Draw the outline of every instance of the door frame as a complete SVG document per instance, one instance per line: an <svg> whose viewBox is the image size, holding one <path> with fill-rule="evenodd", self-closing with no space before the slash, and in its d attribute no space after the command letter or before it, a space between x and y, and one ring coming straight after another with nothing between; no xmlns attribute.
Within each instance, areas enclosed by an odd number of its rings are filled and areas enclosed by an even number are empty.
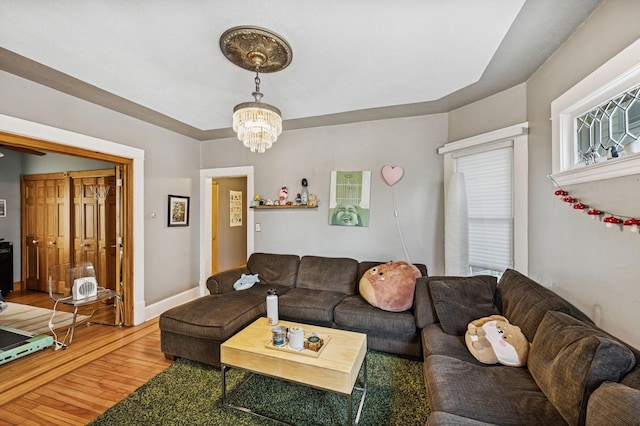
<svg viewBox="0 0 640 426"><path fill-rule="evenodd" d="M124 319L126 325L138 325L144 323L146 319L144 293L144 150L126 145L6 115L0 113L0 131L6 139L17 146L33 147L48 151L125 164L124 171L127 184L132 190L126 197L123 215L129 219L123 230L123 243L126 252L131 254L133 259L125 259L123 266L125 275L131 284L124 289L125 306Z"/></svg>
<svg viewBox="0 0 640 426"><path fill-rule="evenodd" d="M245 177L247 188L247 198L249 198L249 194L254 194L254 166L240 166L238 167L202 169L200 171L200 222L201 226L200 239L200 280L199 285L200 297L208 294L206 283L207 278L211 275L211 248L212 228L211 224L212 206L212 195L211 186L214 179L233 177ZM248 201L246 214L247 222L247 259L254 251L254 211L250 208L250 204Z"/></svg>

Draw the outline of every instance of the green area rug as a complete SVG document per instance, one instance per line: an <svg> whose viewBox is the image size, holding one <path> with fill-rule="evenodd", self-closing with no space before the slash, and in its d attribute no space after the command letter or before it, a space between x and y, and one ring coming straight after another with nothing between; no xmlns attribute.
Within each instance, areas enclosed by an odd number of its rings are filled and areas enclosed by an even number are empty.
<svg viewBox="0 0 640 426"><path fill-rule="evenodd" d="M180 359L123 400L91 422L93 426L106 425L272 425L276 423L222 405L221 400L222 375L220 371L201 363ZM421 363L374 351L368 351L367 393L360 421L360 425L424 425L429 413ZM233 398L231 402L297 425L326 425L347 424L347 397L254 374ZM227 374L227 390L232 391L248 377L248 373L232 369ZM353 390L353 415L355 419L362 392Z"/></svg>

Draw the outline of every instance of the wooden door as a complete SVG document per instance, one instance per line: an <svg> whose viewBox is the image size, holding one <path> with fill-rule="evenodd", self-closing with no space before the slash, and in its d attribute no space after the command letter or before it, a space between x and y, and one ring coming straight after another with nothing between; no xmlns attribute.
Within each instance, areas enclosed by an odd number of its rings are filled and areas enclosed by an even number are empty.
<svg viewBox="0 0 640 426"><path fill-rule="evenodd" d="M108 288L117 289L116 276L116 253L120 254L116 242L116 192L114 188L116 180L114 170L100 171L72 172L73 200L73 249L75 261L87 261L93 263L99 285ZM92 189L94 185L105 185L109 187L105 198L97 197Z"/></svg>
<svg viewBox="0 0 640 426"><path fill-rule="evenodd" d="M69 227L70 215L68 210L69 200L69 177L64 174L52 174L23 176L21 180L22 206L22 231L23 239L23 273L26 289L41 291L48 291L48 269L52 265L69 261Z"/></svg>
<svg viewBox="0 0 640 426"><path fill-rule="evenodd" d="M44 241L43 217L44 195L44 180L27 180L22 176L21 185L23 218L22 222L23 230L23 273L26 289L33 290L42 290L40 262L41 252L41 241Z"/></svg>
<svg viewBox="0 0 640 426"><path fill-rule="evenodd" d="M212 181L212 210L211 226L212 228L211 233L212 237L211 246L211 275L216 274L219 270L219 261L218 263L219 255L218 233L219 223L219 185L217 181Z"/></svg>
<svg viewBox="0 0 640 426"><path fill-rule="evenodd" d="M45 290L49 289L47 282L49 267L61 263L65 263L69 262L69 253L67 239L69 235L69 213L68 209L69 203L69 178L65 177L58 179L50 179L45 181L45 231L45 238L41 246L44 255L44 259L41 263L45 277ZM55 291L60 292L64 289L56 288Z"/></svg>

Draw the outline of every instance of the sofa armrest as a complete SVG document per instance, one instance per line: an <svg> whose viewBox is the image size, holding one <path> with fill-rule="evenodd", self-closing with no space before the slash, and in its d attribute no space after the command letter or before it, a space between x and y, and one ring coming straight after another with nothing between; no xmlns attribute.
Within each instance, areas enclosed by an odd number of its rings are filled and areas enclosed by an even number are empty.
<svg viewBox="0 0 640 426"><path fill-rule="evenodd" d="M586 420L586 426L617 425L629 425L638 424L640 417L640 390L629 387L619 383L609 382L605 382L598 387L592 394L589 399L587 407Z"/></svg>
<svg viewBox="0 0 640 426"><path fill-rule="evenodd" d="M220 294L234 291L233 286L238 279L240 279L242 274L250 274L250 271L245 267L239 267L217 273L208 278L206 284L210 294Z"/></svg>

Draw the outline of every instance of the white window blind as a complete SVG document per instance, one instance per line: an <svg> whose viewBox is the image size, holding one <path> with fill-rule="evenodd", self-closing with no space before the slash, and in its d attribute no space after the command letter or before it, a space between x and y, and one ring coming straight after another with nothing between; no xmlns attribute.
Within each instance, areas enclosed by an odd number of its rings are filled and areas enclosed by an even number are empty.
<svg viewBox="0 0 640 426"><path fill-rule="evenodd" d="M456 157L456 171L465 175L469 224L469 263L473 270L487 270L501 272L508 268L513 267L513 147L509 146L487 151Z"/></svg>

